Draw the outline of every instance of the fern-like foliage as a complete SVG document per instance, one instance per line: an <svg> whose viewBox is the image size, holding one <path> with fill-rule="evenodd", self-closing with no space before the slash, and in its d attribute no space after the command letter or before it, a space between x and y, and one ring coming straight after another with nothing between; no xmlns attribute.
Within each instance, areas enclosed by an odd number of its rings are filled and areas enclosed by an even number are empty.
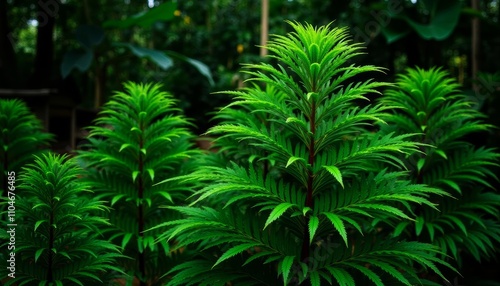
<svg viewBox="0 0 500 286"><path fill-rule="evenodd" d="M89 190L87 185L77 178L82 172L76 165L73 159L48 153L35 158L35 162L24 167L18 178L20 183L15 201L16 210L15 245L15 278L7 281L5 285L96 285L109 282L99 279L108 272L121 272L115 265L115 259L121 256L116 246L100 238L100 228L108 224L103 218L90 214L97 210L106 211L101 201L86 198L83 194ZM4 244L1 248L8 248Z"/></svg>
<svg viewBox="0 0 500 286"><path fill-rule="evenodd" d="M154 185L158 182L187 172L185 161L194 152L189 150L192 145L189 140L191 136L187 128L189 123L174 106L175 101L170 94L161 91L161 85L125 83L125 92L117 92L104 107L96 121L96 125L90 128L89 143L79 156L88 171L86 177L99 199L108 201L113 211L107 215L112 225L104 231L111 240L123 249L124 254L132 258L121 263L127 273L138 278L143 283L161 283L160 277L166 271L173 260L166 259L172 256L169 245L164 239L158 244L154 243L160 231L143 232L146 230L171 219L179 218L179 214L161 206L176 204L183 202L189 193L189 189L177 182L160 185Z"/></svg>
<svg viewBox="0 0 500 286"><path fill-rule="evenodd" d="M6 196L7 188L7 171L19 172L24 165L33 161L33 155L39 155L49 144L53 137L51 134L44 132L41 123L30 111L24 102L16 99L10 100L0 100L0 175L0 187L2 190L2 196Z"/></svg>
<svg viewBox="0 0 500 286"><path fill-rule="evenodd" d="M427 144L422 146L422 152L416 153L406 158L405 163L412 172L413 183L423 183L450 192L454 197L432 197L431 200L439 204L438 209L426 208L417 210L418 216L415 222L405 222L398 226L396 236L402 232L437 245L447 254L461 262L461 252L467 252L479 261L483 258L491 258L500 243L500 194L493 191L490 183L492 179L497 179L494 169L498 164L499 155L495 150L483 147L478 148L466 141L466 137L481 136L480 132L488 130L492 127L482 122L483 115L473 107L465 95L460 92L460 86L443 70L437 68L427 69L408 69L405 74L399 76L395 87L388 90L381 100L382 103L397 107L396 112L386 120L394 125L387 132L410 133L420 133L417 137L420 142Z"/></svg>
<svg viewBox="0 0 500 286"><path fill-rule="evenodd" d="M183 177L183 181L200 183L201 187L195 192L192 207L171 207L187 217L161 225L171 227L160 238L177 239L180 245L197 244L202 254L199 258L175 267L167 275L173 277L168 285L240 285L370 285L413 285L419 283L418 271L428 268L442 276L437 266L446 263L436 257L437 249L428 244L391 240L385 231L371 227L374 220L405 221L411 218L405 211L414 203L430 208L435 206L426 198L431 194L441 195L445 192L406 181L404 172L387 172L388 166L402 166L403 162L397 155L418 152L420 145L407 140L412 134L371 134L365 129L383 121L384 113L393 106L359 105L386 83L356 80L358 75L382 70L373 66L357 66L350 60L362 52L362 47L350 41L346 28L326 26L316 27L289 22L295 31L285 36L276 35L267 47L279 65L264 63L246 66L254 86L238 91L227 91L236 98L221 112L224 122L210 129L208 133L219 137L219 147L230 153L238 149L238 142L244 146L239 158L223 166L201 166L195 172ZM220 205L200 206L215 202ZM225 150L223 144L231 144Z"/></svg>

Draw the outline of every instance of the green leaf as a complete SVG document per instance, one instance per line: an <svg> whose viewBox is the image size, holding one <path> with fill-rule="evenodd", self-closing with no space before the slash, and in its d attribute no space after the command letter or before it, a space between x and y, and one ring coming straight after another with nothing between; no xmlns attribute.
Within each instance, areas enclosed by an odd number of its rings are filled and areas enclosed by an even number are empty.
<svg viewBox="0 0 500 286"><path fill-rule="evenodd" d="M168 21L174 18L174 13L177 7L177 2L166 2L156 7L149 9L148 10L126 18L123 20L109 20L104 22L103 25L104 28L112 28L127 29L133 26L139 26L145 28L149 28L154 24L159 21Z"/></svg>
<svg viewBox="0 0 500 286"><path fill-rule="evenodd" d="M76 30L76 38L82 46L86 49L91 49L100 44L104 39L104 32L100 27L92 25L80 25Z"/></svg>
<svg viewBox="0 0 500 286"><path fill-rule="evenodd" d="M434 151L439 155L446 160L448 159L444 151L437 149Z"/></svg>
<svg viewBox="0 0 500 286"><path fill-rule="evenodd" d="M295 258L295 256L286 256L281 262L281 272L283 276L283 281L285 286L287 285L288 279L289 274Z"/></svg>
<svg viewBox="0 0 500 286"><path fill-rule="evenodd" d="M319 218L315 216L311 216L309 219L309 227L310 241L309 243L311 244L314 238L314 236L316 232L319 225Z"/></svg>
<svg viewBox="0 0 500 286"><path fill-rule="evenodd" d="M34 227L34 231L36 231L39 226L44 222L48 222L47 221L46 219L42 219L44 220L40 220L36 222Z"/></svg>
<svg viewBox="0 0 500 286"><path fill-rule="evenodd" d="M303 215L306 216L307 213L313 210L309 207L304 207L302 210Z"/></svg>
<svg viewBox="0 0 500 286"><path fill-rule="evenodd" d="M442 179L438 181L442 183L443 183L449 186L455 190L459 193L461 193L461 189L460 189L459 185L454 182L450 180L445 179Z"/></svg>
<svg viewBox="0 0 500 286"><path fill-rule="evenodd" d="M132 176L132 177L134 183L136 179L140 172L138 171L133 171Z"/></svg>
<svg viewBox="0 0 500 286"><path fill-rule="evenodd" d="M418 237L421 233L425 224L425 220L422 216L418 216L415 221L415 228L416 234Z"/></svg>
<svg viewBox="0 0 500 286"><path fill-rule="evenodd" d="M425 158L419 158L418 162L417 163L417 172L418 170L419 174L422 169L425 163Z"/></svg>
<svg viewBox="0 0 500 286"><path fill-rule="evenodd" d="M168 192L162 191L157 193L159 194L172 203L173 203L173 200L171 196Z"/></svg>
<svg viewBox="0 0 500 286"><path fill-rule="evenodd" d="M122 241L121 245L122 249L126 249L125 248L131 239L133 235L133 233L126 233L123 238Z"/></svg>
<svg viewBox="0 0 500 286"><path fill-rule="evenodd" d="M111 206L112 206L118 201L122 198L128 196L125 194L118 194L114 196L113 197L111 201Z"/></svg>
<svg viewBox="0 0 500 286"><path fill-rule="evenodd" d="M397 236L401 235L401 234L406 228L409 224L409 222L407 221L403 221L398 224L394 230L393 235L393 237L397 237Z"/></svg>
<svg viewBox="0 0 500 286"><path fill-rule="evenodd" d="M233 247L227 250L216 262L212 267L212 269L219 264L224 261L231 257L236 255L242 252L259 245L258 243L244 243L246 244L241 244Z"/></svg>
<svg viewBox="0 0 500 286"><path fill-rule="evenodd" d="M383 26L381 31L386 40L388 44L395 42L409 34L411 31L410 27L403 21L395 18L393 18L390 25L384 27Z"/></svg>
<svg viewBox="0 0 500 286"><path fill-rule="evenodd" d="M209 67L205 64L198 60L190 58L172 51L166 51L165 53L169 55L174 58L184 61L188 63L192 66L202 75L206 78L211 86L215 85L215 83L213 79L212 74Z"/></svg>
<svg viewBox="0 0 500 286"><path fill-rule="evenodd" d="M153 169L149 168L148 167L147 171L149 174L152 181L154 181L154 179L155 173Z"/></svg>
<svg viewBox="0 0 500 286"><path fill-rule="evenodd" d="M369 278L375 285L380 286L384 286L384 284L379 276L374 272L362 265L357 265L359 264L353 263L348 262L344 264L346 264L358 270Z"/></svg>
<svg viewBox="0 0 500 286"><path fill-rule="evenodd" d="M421 122L425 122L426 120L427 115L426 112L422 111L418 111L420 112L417 112L417 116L418 118Z"/></svg>
<svg viewBox="0 0 500 286"><path fill-rule="evenodd" d="M434 39L439 41L448 38L455 29L458 23L461 11L461 1L442 1L444 0L436 2L442 5L434 5L434 7L430 7L432 11L429 13L433 16L428 24L422 24L413 20L406 16L405 19L409 24L423 39L428 40Z"/></svg>
<svg viewBox="0 0 500 286"><path fill-rule="evenodd" d="M324 166L324 168L328 170L341 185L344 189L344 187L342 179L342 175L340 171L337 167L332 165L333 166Z"/></svg>
<svg viewBox="0 0 500 286"><path fill-rule="evenodd" d="M298 160L304 160L303 158L297 157L292 156L292 157L289 158L285 167L286 168L293 163Z"/></svg>
<svg viewBox="0 0 500 286"><path fill-rule="evenodd" d="M326 268L335 279L339 285L344 286L355 286L355 283L353 278L348 272L341 268L335 268L330 266L326 266Z"/></svg>
<svg viewBox="0 0 500 286"><path fill-rule="evenodd" d="M295 205L291 203L290 203L285 202L278 205L273 209L268 218L265 224L264 229L267 228L268 225L279 218L284 212Z"/></svg>
<svg viewBox="0 0 500 286"><path fill-rule="evenodd" d="M94 57L93 52L90 50L80 51L72 50L65 53L63 57L60 69L61 69L61 75L64 79L70 74L73 69L77 69L83 73L89 69Z"/></svg>
<svg viewBox="0 0 500 286"><path fill-rule="evenodd" d="M166 70L172 67L173 63L172 59L163 52L158 50L155 50L147 48L140 47L127 43L114 43L115 46L124 47L128 48L132 53L140 58L147 58L164 70Z"/></svg>
<svg viewBox="0 0 500 286"><path fill-rule="evenodd" d="M310 277L311 286L320 286L320 282L321 282L319 273L317 271L313 271L311 272L310 273Z"/></svg>
<svg viewBox="0 0 500 286"><path fill-rule="evenodd" d="M324 212L323 214L330 220L335 228L339 233L343 239L346 246L348 246L347 234L343 221L336 215L332 213Z"/></svg>
<svg viewBox="0 0 500 286"><path fill-rule="evenodd" d="M44 252L45 248L41 248L37 250L35 254L35 263L36 263L38 259L42 254Z"/></svg>
<svg viewBox="0 0 500 286"><path fill-rule="evenodd" d="M133 145L129 143L125 143L123 144L122 144L119 150L119 152L123 152L121 151L125 149L125 148L132 147Z"/></svg>

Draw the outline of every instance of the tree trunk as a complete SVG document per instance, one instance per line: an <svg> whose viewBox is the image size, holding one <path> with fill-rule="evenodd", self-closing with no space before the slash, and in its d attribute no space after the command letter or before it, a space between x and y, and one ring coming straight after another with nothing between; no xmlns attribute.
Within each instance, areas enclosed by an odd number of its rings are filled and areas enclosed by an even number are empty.
<svg viewBox="0 0 500 286"><path fill-rule="evenodd" d="M262 0L261 25L261 37L260 46L261 44L260 52L260 56L266 56L267 54L267 49L262 47L267 46L268 36L268 30L269 10L269 0Z"/></svg>
<svg viewBox="0 0 500 286"><path fill-rule="evenodd" d="M37 33L36 52L34 66L34 72L31 84L35 88L49 87L53 68L53 49L54 51L53 35L55 23L55 18L57 15L53 11L49 11L43 5L37 5L38 9L37 15L38 25Z"/></svg>
<svg viewBox="0 0 500 286"><path fill-rule="evenodd" d="M15 83L16 78L16 65L14 47L14 39L8 24L7 2L3 0L0 3L0 82L2 86L7 87L12 87L13 83Z"/></svg>

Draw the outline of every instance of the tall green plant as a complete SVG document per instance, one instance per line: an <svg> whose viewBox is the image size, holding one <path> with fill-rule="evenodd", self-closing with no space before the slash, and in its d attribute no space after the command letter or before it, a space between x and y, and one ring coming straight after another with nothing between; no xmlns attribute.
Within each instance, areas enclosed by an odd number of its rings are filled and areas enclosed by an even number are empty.
<svg viewBox="0 0 500 286"><path fill-rule="evenodd" d="M63 156L51 154L45 154L40 157L35 157L35 162L26 166L18 177L20 183L15 200L16 212L16 220L14 249L9 248L15 253L15 269L14 278L7 281L5 285L97 285L104 282L100 278L108 276L108 272L121 272L115 265L115 259L120 256L117 247L100 238L100 228L108 223L102 218L90 214L98 210L106 210L101 201L94 199L87 199L82 194L88 191L88 186L77 178L81 172L73 160ZM2 249L8 248L3 244ZM6 272L4 267L2 273Z"/></svg>
<svg viewBox="0 0 500 286"><path fill-rule="evenodd" d="M478 261L494 256L500 242L500 195L492 190L491 180L498 180L494 170L498 167L500 154L493 149L475 146L466 139L476 137L493 127L481 121L484 117L460 90L460 86L443 70L437 68L427 69L408 69L406 73L399 76L394 87L387 91L381 102L398 108L387 120L393 126L385 132L409 133L420 133L416 138L422 144L422 152L411 154L404 162L412 172L413 182L426 184L449 192L454 197L441 197L431 196L431 200L439 204L438 209L420 208L416 211L418 215L415 221L402 222L397 229L396 235L404 233L408 236L416 236L419 240L433 243L461 264L462 252L471 254Z"/></svg>
<svg viewBox="0 0 500 286"><path fill-rule="evenodd" d="M15 99L9 100L0 100L0 170L0 179L3 197L7 195L7 172L13 171L18 173L25 164L33 161L33 155L39 155L42 150L48 147L49 143L53 137L51 134L44 132L41 123L30 111L23 101Z"/></svg>
<svg viewBox="0 0 500 286"><path fill-rule="evenodd" d="M161 85L125 83L125 92L117 92L104 107L96 121L96 126L90 127L88 150L80 153L79 157L84 163L88 171L87 179L95 191L98 198L108 201L113 210L108 217L112 226L104 230L111 240L122 248L125 254L134 259L122 261L122 265L127 273L138 278L143 286L149 283L161 283L161 277L169 263L167 257L176 258L165 239L158 244L154 243L160 231L143 232L165 221L180 217L176 212L160 207L184 202L189 190L185 185L176 182L160 185L154 183L182 174L186 172L186 159L192 155L188 122L174 106L175 102L171 95L160 90Z"/></svg>
<svg viewBox="0 0 500 286"><path fill-rule="evenodd" d="M420 144L406 141L411 135L374 135L364 129L382 121L385 111L392 106L358 104L386 83L356 80L358 75L379 72L379 67L354 65L350 60L361 53L362 46L351 43L346 28L319 27L289 23L295 31L285 36L275 36L267 47L279 63L276 67L265 63L247 66L253 86L244 90L226 92L237 97L226 109L243 109L247 118L240 112L226 112L227 120L209 130L208 134L219 135L219 139L249 144L244 152L255 158L240 166L234 161L225 166L201 166L193 173L183 177L183 181L196 181L202 185L193 196L196 200L190 207L169 207L188 217L159 225L170 227L160 238L177 239L180 245L198 244L201 253L198 259L181 264L168 273L172 278L168 285L225 285L228 281L235 285L322 285L329 284L352 285L390 285L412 285L419 282L418 272L429 267L444 279L437 268L438 264L447 264L435 257L438 249L427 244L389 239L388 234L392 229L373 228L373 221L406 221L412 218L404 212L413 202L429 208L435 207L426 197L430 194L446 194L439 190L411 183L404 179L405 172L388 172L387 166L403 166L396 154L408 154L419 151ZM220 206L200 206L218 199ZM269 172L261 162L273 167L274 172Z"/></svg>

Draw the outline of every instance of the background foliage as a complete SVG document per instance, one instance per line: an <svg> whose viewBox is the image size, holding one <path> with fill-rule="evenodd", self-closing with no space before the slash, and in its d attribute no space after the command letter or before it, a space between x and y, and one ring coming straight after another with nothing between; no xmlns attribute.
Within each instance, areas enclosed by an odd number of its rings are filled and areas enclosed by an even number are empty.
<svg viewBox="0 0 500 286"><path fill-rule="evenodd" d="M42 1L46 6L30 0L6 0L0 6L0 18L7 22L0 21L0 31L3 35L0 52L0 87L52 86L62 88L66 94L84 106L92 107L95 93L95 70L87 73L73 72L68 79L61 79L60 66L67 52L80 48L76 35L79 26L90 25L107 28L103 43L123 42L161 51L172 51L200 61L208 65L213 75L214 86L188 62L176 62L175 68L163 69L151 60L136 58L123 59L124 50L110 47L98 51L99 65L107 64L107 79L103 90L118 90L123 81L160 81L181 101L181 107L186 110L187 116L195 118L200 134L210 126L206 113L228 102L226 96L210 94L210 92L236 87L242 76L238 72L240 63L256 62L259 49L260 25L260 2L247 0L175 1L176 9L173 16L165 20L145 25L123 25L114 29L111 24L149 10L148 4L159 6L173 1L88 0ZM389 77L402 70L407 66L428 68L434 65L444 66L465 85L465 91L473 96L472 89L473 80L471 50L471 27L470 20L474 17L480 18L479 55L480 72L496 73L500 61L499 6L496 0L477 0L478 10L472 9L469 1L459 0L419 1L401 0L356 0L346 1L310 0L270 0L269 25L270 33L282 34L288 30L283 19L305 21L315 25L322 25L335 20L337 25L348 26L356 41L365 43L371 56L360 59L361 63L368 63L388 68ZM51 42L52 48L42 72L37 72L37 54L43 52L36 44L38 27L30 20L37 19L42 23L54 20L53 40L39 39L39 41Z"/></svg>

